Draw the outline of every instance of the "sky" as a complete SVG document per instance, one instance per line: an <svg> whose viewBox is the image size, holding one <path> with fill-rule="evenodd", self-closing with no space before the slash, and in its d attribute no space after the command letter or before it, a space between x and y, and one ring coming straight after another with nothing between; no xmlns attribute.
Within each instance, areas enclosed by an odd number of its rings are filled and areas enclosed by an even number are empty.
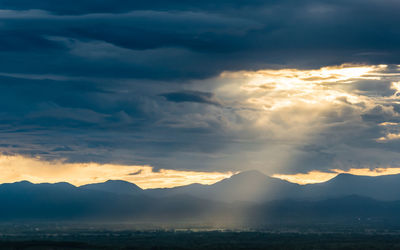
<svg viewBox="0 0 400 250"><path fill-rule="evenodd" d="M27 180L38 182L68 181L77 185L110 179L122 179L134 182L143 188L176 186L197 182L209 184L245 170L257 170L265 174L304 184L323 181L342 173L372 175L400 173L400 37L399 20L400 2L395 0L276 0L164 1L88 0L73 1L51 0L0 0L0 168L7 172L0 182Z"/></svg>

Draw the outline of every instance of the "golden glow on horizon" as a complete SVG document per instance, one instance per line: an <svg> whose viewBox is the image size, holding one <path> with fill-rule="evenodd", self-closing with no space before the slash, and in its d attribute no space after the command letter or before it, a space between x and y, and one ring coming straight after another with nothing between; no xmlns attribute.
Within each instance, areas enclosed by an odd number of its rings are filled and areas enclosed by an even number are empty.
<svg viewBox="0 0 400 250"><path fill-rule="evenodd" d="M302 185L308 184L312 184L325 182L335 177L339 174L344 173L355 175L364 176L380 176L387 175L400 174L400 168L374 168L376 169L363 168L357 169L353 168L347 171L336 169L332 169L331 172L312 171L304 174L302 173L290 175L278 174L273 175L272 177L277 178Z"/></svg>
<svg viewBox="0 0 400 250"><path fill-rule="evenodd" d="M38 158L32 158L19 155L8 156L6 155L0 155L0 183L11 183L25 180L35 183L48 183L67 182L77 186L93 183L104 182L108 180L124 180L134 183L143 189L154 188L168 188L196 183L209 185L230 177L239 172L207 172L185 171L161 169L159 172L155 172L151 166L135 166L108 164L88 163L65 163L61 161L44 161ZM289 175L281 174L274 174L272 177L284 180L302 185L326 182L341 173L347 173L355 175L368 176L378 176L396 174L400 174L400 168L381 168L371 169L367 168L355 169L354 168L347 171L332 168L331 172L323 172L315 170L304 174L302 173Z"/></svg>
<svg viewBox="0 0 400 250"><path fill-rule="evenodd" d="M291 175L277 174L272 175L272 177L288 181L289 182L296 183L301 185L310 184L321 183L329 180L337 176L339 174L335 173L329 173L317 171L312 171L310 172L305 174L301 173Z"/></svg>
<svg viewBox="0 0 400 250"><path fill-rule="evenodd" d="M26 180L35 183L42 183L47 182L51 183L62 182L67 182L77 186L92 183L104 182L108 180L124 180L134 183L140 187L145 189L152 188L167 188L195 183L208 184L212 184L235 174L230 172L220 173L222 172L203 172L172 170L162 169L156 173L151 166L136 166L109 164L87 163L66 163L62 161L51 161L53 162L44 161L38 158L32 158L19 155L8 156L6 155L0 155L0 183L9 183Z"/></svg>

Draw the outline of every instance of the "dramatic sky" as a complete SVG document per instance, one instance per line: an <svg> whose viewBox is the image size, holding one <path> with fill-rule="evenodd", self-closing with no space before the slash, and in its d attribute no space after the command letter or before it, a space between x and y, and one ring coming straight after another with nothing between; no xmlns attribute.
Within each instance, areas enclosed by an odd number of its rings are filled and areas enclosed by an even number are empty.
<svg viewBox="0 0 400 250"><path fill-rule="evenodd" d="M37 182L66 180L77 185L116 178L139 182L142 187L172 186L194 182L211 183L237 172L255 169L267 174L307 182L329 178L340 172L371 174L400 173L400 2L396 0L217 0L157 0L139 1L117 0L0 0L0 156L1 182L26 179Z"/></svg>

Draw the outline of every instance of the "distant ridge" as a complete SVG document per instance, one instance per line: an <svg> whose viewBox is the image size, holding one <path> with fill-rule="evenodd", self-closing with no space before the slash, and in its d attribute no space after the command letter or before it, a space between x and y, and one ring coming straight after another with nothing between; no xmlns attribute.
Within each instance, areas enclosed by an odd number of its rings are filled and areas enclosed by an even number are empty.
<svg viewBox="0 0 400 250"><path fill-rule="evenodd" d="M312 184L305 185L302 192L307 198L317 198L317 199L329 197L337 197L347 195L356 195L368 197L379 200L384 200L388 201L393 200L400 200L400 174L376 176L377 177L367 176L360 176L348 174L339 174L338 176L324 183Z"/></svg>
<svg viewBox="0 0 400 250"><path fill-rule="evenodd" d="M101 183L89 184L77 187L65 182L52 184L47 183L35 184L25 181L0 185L0 189L5 190L12 186L14 189L21 188L44 189L48 188L57 189L72 189L76 188L80 190L93 191L98 191L122 195L144 195L155 198L166 198L179 195L185 195L203 199L221 202L234 202L239 201L260 203L268 201L289 199L300 200L320 200L354 195L372 198L376 200L389 201L400 200L400 174L373 177L367 176L359 176L348 174L340 174L326 182L317 184L299 185L283 180L267 176L258 171L246 171L237 174L211 185L204 185L195 183L189 185L171 188L149 189L144 190L133 183L120 180L111 180Z"/></svg>
<svg viewBox="0 0 400 250"><path fill-rule="evenodd" d="M125 181L119 180L108 180L107 182L101 183L89 184L78 187L82 189L101 191L104 191L119 194L133 194L144 191L140 188L136 184Z"/></svg>
<svg viewBox="0 0 400 250"><path fill-rule="evenodd" d="M103 183L90 184L79 187L66 183L50 183L35 184L25 181L0 185L0 221L23 221L28 220L49 221L116 221L149 223L168 222L197 222L224 225L239 223L258 226L270 223L349 223L389 221L400 225L400 175L381 176L377 177L357 176L346 174L340 175L324 183L307 185L303 186L270 177L256 171L249 171L240 173L211 185L194 184L176 188L143 190L134 184L126 181L110 180Z"/></svg>
<svg viewBox="0 0 400 250"><path fill-rule="evenodd" d="M0 222L79 222L114 223L118 222L129 223L148 223L156 225L167 223L173 223L193 225L193 223L212 225L219 227L247 228L262 227L269 224L302 224L322 223L350 225L357 225L361 222L371 223L387 221L400 226L400 201L385 202L355 195L332 198L325 198L318 201L285 199L259 203L243 202L223 202L204 199L184 194L165 197L149 197L141 192L137 195L120 194L107 191L92 190L65 184L34 184L27 182L0 185ZM233 180L239 177L240 179L244 176L236 176Z"/></svg>
<svg viewBox="0 0 400 250"><path fill-rule="evenodd" d="M378 200L389 201L400 200L400 174L394 175L386 175L373 177L369 176L360 176L348 174L340 174L324 183L301 185L288 182L280 179L269 177L258 171L245 171L211 185L201 185L197 184L167 189L157 189L143 190L146 194L156 197L167 197L171 195L182 194L190 195L205 199L229 202L241 201L260 202L275 200L293 199L298 200L319 200L344 196L354 195L367 197Z"/></svg>
<svg viewBox="0 0 400 250"><path fill-rule="evenodd" d="M47 188L60 189L72 189L76 188L75 186L71 184L66 182L50 183L43 183L35 184L28 181L18 181L20 182L8 183L0 184L0 188L2 188L2 190L9 188L14 188L12 189L19 188L26 188L43 189Z"/></svg>
<svg viewBox="0 0 400 250"><path fill-rule="evenodd" d="M173 195L182 194L191 195L199 198L217 201L232 202L239 201L262 202L270 200L281 199L282 197L282 193L284 193L291 197L296 193L300 185L287 182L287 181L269 177L258 171L253 170L239 173L216 183L211 185L203 185L195 184L168 189L154 189L144 190L145 193L154 197L167 197Z"/></svg>

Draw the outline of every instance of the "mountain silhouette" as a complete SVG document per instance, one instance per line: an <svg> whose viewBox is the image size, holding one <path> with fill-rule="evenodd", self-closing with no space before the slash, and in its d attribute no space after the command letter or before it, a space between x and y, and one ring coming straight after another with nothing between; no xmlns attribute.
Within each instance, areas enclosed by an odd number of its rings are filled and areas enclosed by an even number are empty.
<svg viewBox="0 0 400 250"><path fill-rule="evenodd" d="M0 221L33 221L37 220L42 221L84 221L115 221L136 222L140 221L145 222L160 221L164 220L169 221L173 221L191 218L198 218L215 210L224 211L228 208L220 209L221 204L217 202L205 201L201 199L183 195L164 198L153 198L141 194L140 190L135 194L115 189L109 191L95 190L88 188L76 187L67 183L43 184L33 184L26 181L0 185ZM132 186L125 184L123 185L132 191ZM118 193L112 192L117 190Z"/></svg>
<svg viewBox="0 0 400 250"><path fill-rule="evenodd" d="M86 185L80 186L81 189L93 190L100 191L104 191L119 194L135 194L139 192L144 191L141 188L134 184L126 181L116 180L109 180L103 183L88 184Z"/></svg>
<svg viewBox="0 0 400 250"><path fill-rule="evenodd" d="M359 176L348 174L340 174L327 182L315 184L301 185L291 183L284 180L269 177L257 171L246 171L233 176L211 185L192 184L185 186L167 189L152 189L143 191L148 195L155 197L167 197L171 195L186 194L205 199L228 202L242 201L251 202L263 202L275 200L293 199L298 200L319 200L323 199L354 195L367 197L378 200L387 201L391 201L400 200L400 175L389 175L372 177L368 176Z"/></svg>
<svg viewBox="0 0 400 250"><path fill-rule="evenodd" d="M300 185L291 183L278 179L269 177L258 171L245 171L211 185L192 184L185 186L167 189L155 189L145 190L145 193L151 196L158 197L165 197L173 195L182 194L190 195L205 199L228 202L242 201L255 202L262 202L270 200L281 199L282 197L289 198L294 198L296 193L300 190Z"/></svg>
<svg viewBox="0 0 400 250"><path fill-rule="evenodd" d="M324 183L306 185L302 186L266 176L258 171L248 171L233 176L211 185L194 184L176 188L143 190L132 183L121 181L110 181L78 187L67 183L50 183L35 184L25 181L0 185L0 221L94 221L98 222L119 221L138 223L206 223L214 225L247 226L260 226L272 223L357 223L361 221L382 223L387 222L400 224L400 199L399 192L400 175L370 177L342 174Z"/></svg>
<svg viewBox="0 0 400 250"><path fill-rule="evenodd" d="M369 197L374 199L387 201L400 200L400 175L388 175L372 177L368 176L359 176L348 174L339 174L338 176L324 183L304 185L302 193L304 198L308 198L319 199L329 197L337 197L349 195L355 195Z"/></svg>

